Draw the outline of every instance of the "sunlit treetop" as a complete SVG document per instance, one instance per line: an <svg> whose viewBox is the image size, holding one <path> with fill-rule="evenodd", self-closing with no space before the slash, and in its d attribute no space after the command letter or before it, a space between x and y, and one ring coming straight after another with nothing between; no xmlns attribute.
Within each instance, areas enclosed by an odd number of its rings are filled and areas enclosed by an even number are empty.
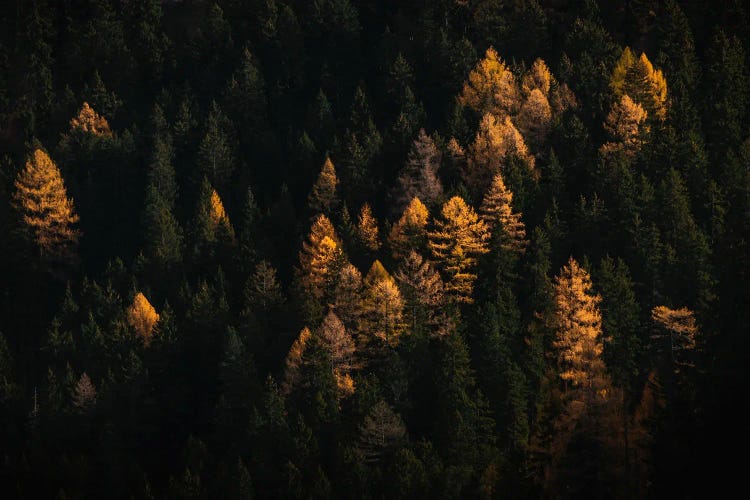
<svg viewBox="0 0 750 500"><path fill-rule="evenodd" d="M21 214L24 222L32 233L43 255L55 258L68 258L75 250L80 233L74 226L80 220L74 209L73 200L67 197L67 192L60 171L47 153L40 149L36 149L26 163L24 168L19 173L15 181L14 203Z"/></svg>
<svg viewBox="0 0 750 500"><path fill-rule="evenodd" d="M610 86L615 97L619 99L625 94L629 95L634 101L642 106L652 118L662 121L666 118L668 89L666 80L661 70L655 69L647 56L643 52L638 59L630 48L626 46L614 69L610 81Z"/></svg>
<svg viewBox="0 0 750 500"><path fill-rule="evenodd" d="M70 123L71 131L78 130L100 136L111 136L112 132L106 119L89 106L85 101L77 116L71 119Z"/></svg>
<svg viewBox="0 0 750 500"><path fill-rule="evenodd" d="M419 198L414 197L404 211L400 218L392 227L389 237L389 241L393 256L397 259L407 255L410 251L422 247L426 242L426 229L429 217L429 213L427 207L421 202Z"/></svg>
<svg viewBox="0 0 750 500"><path fill-rule="evenodd" d="M494 48L490 47L486 51L485 56L470 73L468 79L464 84L459 100L462 105L468 107L481 114L492 113L500 117L514 114L520 102L520 98L515 77L506 64L498 55Z"/></svg>
<svg viewBox="0 0 750 500"><path fill-rule="evenodd" d="M155 326L159 320L159 315L143 293L139 292L135 295L133 302L127 312L127 318L128 324L132 327L136 334L143 342L147 347L150 342Z"/></svg>
<svg viewBox="0 0 750 500"><path fill-rule="evenodd" d="M610 136L612 141L605 143L600 150L605 156L616 151L622 151L626 156L631 157L639 150L649 129L647 121L648 114L641 105L633 101L628 95L624 94L619 101L615 102L604 124L604 128Z"/></svg>

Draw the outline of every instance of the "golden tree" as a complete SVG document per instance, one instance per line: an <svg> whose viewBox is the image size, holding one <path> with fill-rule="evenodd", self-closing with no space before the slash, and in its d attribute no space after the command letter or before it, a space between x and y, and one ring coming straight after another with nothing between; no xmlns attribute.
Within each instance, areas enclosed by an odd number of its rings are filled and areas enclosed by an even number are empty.
<svg viewBox="0 0 750 500"><path fill-rule="evenodd" d="M365 306L364 311L367 324L367 331L373 336L388 345L393 346L397 345L403 329L403 303L400 292L393 278L389 275L377 259L373 264L365 280L366 287L365 292Z"/></svg>
<svg viewBox="0 0 750 500"><path fill-rule="evenodd" d="M489 189L485 195L480 210L480 217L492 232L502 231L504 236L501 240L503 247L517 253L523 253L527 245L525 225L521 220L521 213L513 213L512 206L513 193L505 186L501 173L494 176Z"/></svg>
<svg viewBox="0 0 750 500"><path fill-rule="evenodd" d="M311 335L309 328L304 327L293 343L285 359L284 379L281 385L281 390L283 394L287 395L291 393L294 388L299 384L299 375L302 358Z"/></svg>
<svg viewBox="0 0 750 500"><path fill-rule="evenodd" d="M72 118L70 122L71 131L80 131L99 136L111 136L112 132L106 119L91 108L87 102L84 102L81 109L76 117Z"/></svg>
<svg viewBox="0 0 750 500"><path fill-rule="evenodd" d="M491 47L486 50L485 56L470 73L468 79L464 84L463 89L459 97L459 102L481 114L491 113L499 117L503 117L515 114L520 102L520 95L515 77L505 63L499 57L495 49Z"/></svg>
<svg viewBox="0 0 750 500"><path fill-rule="evenodd" d="M649 132L647 121L648 114L641 105L634 101L625 93L613 106L603 126L613 140L601 146L600 151L605 157L617 152L622 152L628 157L634 156L643 144L643 136Z"/></svg>
<svg viewBox="0 0 750 500"><path fill-rule="evenodd" d="M552 83L554 79L547 65L541 58L537 58L527 72L523 75L521 87L524 94L528 97L532 91L539 90L544 96L548 96L550 93Z"/></svg>
<svg viewBox="0 0 750 500"><path fill-rule="evenodd" d="M133 302L127 311L127 318L128 324L132 327L136 334L143 341L144 345L148 346L150 342L155 326L159 320L159 315L143 293L139 292L135 296Z"/></svg>
<svg viewBox="0 0 750 500"><path fill-rule="evenodd" d="M601 318L599 307L602 298L593 292L591 279L588 273L571 257L554 281L554 314L553 325L555 332L555 339L553 345L556 350L560 378L576 387L600 391L607 387L606 369L601 358L603 348ZM606 392L600 395L606 397Z"/></svg>
<svg viewBox="0 0 750 500"><path fill-rule="evenodd" d="M692 356L696 350L696 338L699 332L693 311L687 308L672 309L665 306L657 306L652 309L651 316L655 324L659 328L653 338L655 340L666 339L673 370L677 373L686 368L691 368L695 366Z"/></svg>
<svg viewBox="0 0 750 500"><path fill-rule="evenodd" d="M476 193L484 193L494 174L500 172L509 156L513 155L523 160L535 174L535 158L530 154L524 139L508 116L501 120L489 113L482 118L477 133L473 142L469 147L467 170L465 174L465 181L472 191Z"/></svg>
<svg viewBox="0 0 750 500"><path fill-rule="evenodd" d="M334 309L337 315L345 325L349 331L354 332L358 330L363 313L363 283L361 274L357 268L350 263L344 265L339 273L334 294Z"/></svg>
<svg viewBox="0 0 750 500"><path fill-rule="evenodd" d="M523 104L518 115L515 119L519 129L528 142L534 147L538 147L543 143L547 136L551 127L552 119L552 110L547 96L539 88L534 88L530 92Z"/></svg>
<svg viewBox="0 0 750 500"><path fill-rule="evenodd" d="M361 207L358 219L357 230L357 238L362 247L372 252L376 252L380 248L381 244L379 236L378 222L373 215L369 204L365 203Z"/></svg>
<svg viewBox="0 0 750 500"><path fill-rule="evenodd" d="M444 284L438 273L432 267L429 262L416 252L412 250L403 260L395 274L395 278L400 287L404 304L404 312L412 333L423 333L427 328L437 326L441 308L444 304Z"/></svg>
<svg viewBox="0 0 750 500"><path fill-rule="evenodd" d="M449 200L443 205L441 213L442 217L435 221L435 230L428 233L428 244L434 258L440 265L448 278L446 285L446 291L454 301L472 303L473 284L477 277L474 272L477 262L477 257L488 252L488 242L490 234L484 221L480 220L476 213L461 197L455 196Z"/></svg>
<svg viewBox="0 0 750 500"><path fill-rule="evenodd" d="M414 197L404 211L399 220L392 227L389 236L389 241L393 257L398 259L406 255L413 250L418 250L423 247L426 242L426 229L429 217L428 208L416 197Z"/></svg>
<svg viewBox="0 0 750 500"><path fill-rule="evenodd" d="M338 203L337 191L337 187L339 183L334 166L329 156L326 158L320 173L310 193L308 200L308 204L313 220L320 214L331 216Z"/></svg>
<svg viewBox="0 0 750 500"><path fill-rule="evenodd" d="M26 163L24 169L20 171L15 181L14 204L21 215L24 222L33 235L42 256L46 259L54 261L68 261L75 256L80 233L74 226L80 220L74 209L73 200L68 197L60 171L47 154L40 149L36 149Z"/></svg>
<svg viewBox="0 0 750 500"><path fill-rule="evenodd" d="M355 348L355 343L341 321L331 309L322 322L318 332L319 336L327 350L331 361L332 369L336 381L340 396L348 396L354 392L354 384L350 374L354 362Z"/></svg>
<svg viewBox="0 0 750 500"><path fill-rule="evenodd" d="M662 121L666 118L667 106L667 96L668 92L666 80L661 70L655 69L644 52L637 58L630 48L626 47L617 63L610 80L610 86L615 97L619 99L626 94L643 107L652 118Z"/></svg>
<svg viewBox="0 0 750 500"><path fill-rule="evenodd" d="M318 300L324 296L337 271L336 267L341 256L341 252L339 240L330 221L326 216L321 214L316 219L312 226L307 242L303 242L303 247L299 254L300 265L299 270L299 275L303 288Z"/></svg>

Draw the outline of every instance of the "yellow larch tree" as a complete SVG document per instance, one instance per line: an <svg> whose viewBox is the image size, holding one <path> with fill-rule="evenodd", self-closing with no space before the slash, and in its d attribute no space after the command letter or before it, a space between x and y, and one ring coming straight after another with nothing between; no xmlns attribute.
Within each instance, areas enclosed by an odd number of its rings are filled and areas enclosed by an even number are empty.
<svg viewBox="0 0 750 500"><path fill-rule="evenodd" d="M536 175L534 157L530 154L523 137L508 116L503 119L499 119L488 112L481 120L477 133L473 142L469 147L467 170L465 174L465 181L472 191L480 194L485 192L494 174L501 171L508 157L513 155L523 160Z"/></svg>
<svg viewBox="0 0 750 500"><path fill-rule="evenodd" d="M641 147L644 141L644 137L649 131L647 120L648 114L641 105L634 101L625 93L613 106L604 124L605 128L612 140L601 146L600 151L605 158L617 152L622 152L628 157L634 156Z"/></svg>
<svg viewBox="0 0 750 500"><path fill-rule="evenodd" d="M601 356L603 350L601 316L599 306L602 297L593 292L590 274L571 257L554 281L554 309L553 326L555 333L554 347L556 351L560 378L574 387L601 392L601 397L606 397L606 388L609 384L604 363Z"/></svg>
<svg viewBox="0 0 750 500"><path fill-rule="evenodd" d="M159 320L160 316L142 292L138 292L135 296L133 302L129 307L127 311L127 322L133 329L137 336L141 339L145 346L149 345L156 325Z"/></svg>
<svg viewBox="0 0 750 500"><path fill-rule="evenodd" d="M654 68L647 56L643 53L637 58L630 48L626 47L616 65L610 79L610 87L617 100L626 94L643 107L653 119L663 121L666 117L668 101L668 90L666 80L661 70Z"/></svg>
<svg viewBox="0 0 750 500"><path fill-rule="evenodd" d="M67 197L67 193L61 173L48 154L37 148L27 161L24 168L19 172L14 183L16 190L13 197L13 201L25 224L33 236L43 258L53 261L71 261L75 256L80 232L75 226L80 219L74 209L73 199Z"/></svg>
<svg viewBox="0 0 750 500"><path fill-rule="evenodd" d="M480 207L480 216L491 232L502 231L502 236L500 240L503 247L517 253L523 253L527 245L525 225L521 219L521 214L513 212L512 206L513 194L505 185L502 175L498 173L494 177Z"/></svg>
<svg viewBox="0 0 750 500"><path fill-rule="evenodd" d="M365 305L364 310L368 333L389 346L396 346L404 327L403 320L403 303L400 291L394 280L377 259L373 264L365 279Z"/></svg>
<svg viewBox="0 0 750 500"><path fill-rule="evenodd" d="M330 357L332 370L335 378L340 397L344 397L350 395L354 392L355 386L350 374L353 367L356 348L353 339L341 321L332 310L329 310L317 332Z"/></svg>
<svg viewBox="0 0 750 500"><path fill-rule="evenodd" d="M284 375L284 379L281 385L282 394L289 395L299 382L299 375L302 358L311 335L309 328L304 327L293 343L285 359Z"/></svg>
<svg viewBox="0 0 750 500"><path fill-rule="evenodd" d="M357 239L362 247L371 252L375 252L380 248L381 244L379 234L378 223L372 213L369 203L362 204L358 218L357 231Z"/></svg>
<svg viewBox="0 0 750 500"><path fill-rule="evenodd" d="M84 102L77 116L71 119L70 122L71 131L80 131L99 136L111 136L112 134L110 127L106 119L91 108L87 102Z"/></svg>
<svg viewBox="0 0 750 500"><path fill-rule="evenodd" d="M449 200L443 205L440 218L435 221L435 230L428 233L428 244L434 258L441 267L447 278L445 289L450 298L457 302L472 303L473 285L477 277L474 272L477 262L477 257L488 252L488 241L490 237L490 233L485 222L481 220L474 210L461 197L455 196Z"/></svg>
<svg viewBox="0 0 750 500"><path fill-rule="evenodd" d="M315 220L312 226L307 241L303 242L303 247L299 254L300 266L298 271L301 283L306 292L318 299L323 297L337 272L337 265L340 260L341 253L340 242L330 221L326 216L321 214Z"/></svg>
<svg viewBox="0 0 750 500"><path fill-rule="evenodd" d="M427 207L415 196L406 208L397 222L392 226L389 238L392 254L395 259L399 259L407 255L413 250L419 251L425 244L427 240L427 227L429 216Z"/></svg>
<svg viewBox="0 0 750 500"><path fill-rule="evenodd" d="M330 217L337 207L338 203L337 189L339 182L333 163L329 157L326 157L324 164L308 198L308 205L313 221L320 213Z"/></svg>
<svg viewBox="0 0 750 500"><path fill-rule="evenodd" d="M462 105L472 109L481 115L491 113L499 117L503 117L515 114L520 102L520 97L517 83L515 77L504 61L500 59L494 48L490 47L486 52L484 57L470 73L468 79L464 84L459 100Z"/></svg>

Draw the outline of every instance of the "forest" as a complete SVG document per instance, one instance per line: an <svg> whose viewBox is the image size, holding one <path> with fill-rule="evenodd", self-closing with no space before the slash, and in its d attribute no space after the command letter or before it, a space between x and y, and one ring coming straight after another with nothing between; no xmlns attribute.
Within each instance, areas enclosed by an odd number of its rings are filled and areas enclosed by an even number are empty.
<svg viewBox="0 0 750 500"><path fill-rule="evenodd" d="M0 3L0 497L66 499L717 498L747 490L743 457L750 445L750 7L738 0L7 0Z"/></svg>

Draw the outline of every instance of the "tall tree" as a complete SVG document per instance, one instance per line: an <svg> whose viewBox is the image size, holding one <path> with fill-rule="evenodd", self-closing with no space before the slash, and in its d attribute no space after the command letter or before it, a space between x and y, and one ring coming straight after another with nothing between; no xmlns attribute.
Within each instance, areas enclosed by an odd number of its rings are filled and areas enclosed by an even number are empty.
<svg viewBox="0 0 750 500"><path fill-rule="evenodd" d="M151 340L155 327L159 320L160 316L145 296L139 291L134 297L133 302L127 310L127 319L128 323L133 329L136 335L140 338L144 345L148 346Z"/></svg>
<svg viewBox="0 0 750 500"><path fill-rule="evenodd" d="M480 220L476 213L461 197L455 196L442 205L441 218L435 221L435 230L428 233L429 240L428 244L433 256L448 278L446 282L446 291L454 301L472 303L473 285L476 278L475 270L478 256L488 252L488 241L490 234L484 221Z"/></svg>
<svg viewBox="0 0 750 500"><path fill-rule="evenodd" d="M73 200L67 197L67 192L60 171L48 155L40 149L36 149L17 176L14 184L16 189L13 198L14 203L37 246L43 259L52 263L70 263L76 256L78 240L80 233L75 226L79 219L74 209Z"/></svg>
<svg viewBox="0 0 750 500"><path fill-rule="evenodd" d="M497 173L493 178L489 189L484 196L480 209L480 217L485 223L493 235L498 232L502 235L500 239L502 247L517 253L523 253L527 245L525 225L521 219L521 213L514 213L512 205L513 195L506 187L501 174Z"/></svg>
<svg viewBox="0 0 750 500"><path fill-rule="evenodd" d="M410 202L399 219L392 227L389 236L389 242L392 254L395 259L401 258L407 255L412 251L420 251L425 247L427 240L427 227L429 215L427 207L421 202L419 198L415 197Z"/></svg>
<svg viewBox="0 0 750 500"><path fill-rule="evenodd" d="M418 136L413 142L408 154L407 160L398 179L398 184L393 196L394 200L393 211L397 213L403 210L415 197L421 199L427 206L433 206L441 199L443 188L437 173L441 163L441 154L432 138L425 133L424 129L420 129Z"/></svg>
<svg viewBox="0 0 750 500"><path fill-rule="evenodd" d="M339 202L337 191L337 187L339 183L334 166L329 157L326 157L324 164L308 198L308 207L311 214L311 220L316 219L320 213L330 218L335 214L338 208Z"/></svg>
<svg viewBox="0 0 750 500"><path fill-rule="evenodd" d="M506 116L515 114L520 102L520 95L515 77L506 64L499 57L494 48L488 47L484 57L470 73L468 79L464 84L462 92L459 98L462 105L469 107L481 115L492 113L501 120Z"/></svg>

